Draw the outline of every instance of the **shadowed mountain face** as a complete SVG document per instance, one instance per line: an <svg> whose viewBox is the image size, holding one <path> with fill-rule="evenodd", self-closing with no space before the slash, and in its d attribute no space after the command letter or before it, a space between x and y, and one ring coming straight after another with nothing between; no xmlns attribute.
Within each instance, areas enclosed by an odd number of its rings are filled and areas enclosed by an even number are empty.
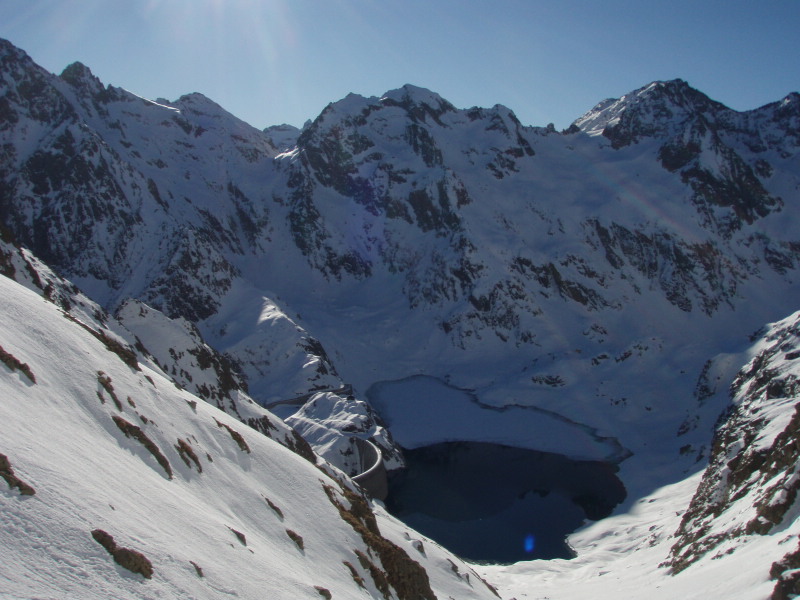
<svg viewBox="0 0 800 600"><path fill-rule="evenodd" d="M698 379L708 358L732 348L764 323L784 316L796 308L800 229L793 206L800 183L800 95L749 112L734 112L679 80L652 83L623 97L598 104L564 132L525 126L505 107L458 109L433 92L408 85L372 99L353 95L331 104L301 132L279 127L258 132L198 93L157 103L100 83L83 64L72 64L59 76L48 74L8 42L0 44L0 219L14 237L105 307L116 311L129 297L193 324L205 343L224 354L258 401L264 404L353 387L355 395L302 407L304 435L320 442L348 431L382 436L384 450L393 447L379 420L358 397L373 383L425 373L473 390L486 406L532 405L563 425L612 437L649 468L629 467L653 484L706 458L711 429L725 402L705 402L698 394Z"/></svg>

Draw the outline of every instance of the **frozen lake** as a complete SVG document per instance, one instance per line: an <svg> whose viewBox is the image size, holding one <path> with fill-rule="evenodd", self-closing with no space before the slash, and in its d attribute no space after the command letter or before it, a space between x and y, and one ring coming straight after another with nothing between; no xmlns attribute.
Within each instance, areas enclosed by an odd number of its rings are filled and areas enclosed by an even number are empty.
<svg viewBox="0 0 800 600"><path fill-rule="evenodd" d="M598 519L607 516L625 497L625 489L615 474L616 468L608 463L597 461L576 461L560 455L482 442L446 442L404 452L409 468L390 477L387 507L390 512L414 528L466 559L483 562L506 563L534 559L571 558L572 553L565 541L566 536L580 527L587 518Z"/></svg>
<svg viewBox="0 0 800 600"><path fill-rule="evenodd" d="M562 454L581 460L599 460L616 463L630 455L616 439L602 435L593 428L565 417L557 413L530 406L491 406L481 402L477 392L455 387L437 378L424 375L417 375L403 379L375 383L366 392L368 400L384 420L398 445L411 449L447 441L479 441Z"/></svg>
<svg viewBox="0 0 800 600"><path fill-rule="evenodd" d="M608 516L627 494L617 475L616 463L625 454L615 440L598 435L590 428L545 411L515 406L500 408L483 405L472 391L456 388L436 378L421 375L395 381L380 382L368 389L367 397L385 421L396 441L403 447L408 469L390 475L387 507L390 512L414 528L464 558L478 562L505 563L534 559L571 558L572 553L564 538L586 522Z"/></svg>

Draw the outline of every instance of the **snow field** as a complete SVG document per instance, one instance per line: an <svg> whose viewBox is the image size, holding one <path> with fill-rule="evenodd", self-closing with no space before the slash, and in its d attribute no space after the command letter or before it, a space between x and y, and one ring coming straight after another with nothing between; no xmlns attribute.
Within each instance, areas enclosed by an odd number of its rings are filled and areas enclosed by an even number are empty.
<svg viewBox="0 0 800 600"><path fill-rule="evenodd" d="M354 550L368 551L360 537L341 517L323 489L323 483L338 488L338 484L304 459L174 385L144 364L139 372L129 367L50 303L6 278L0 278L2 322L0 345L20 361L28 364L37 383L1 364L0 393L1 452L6 453L17 476L35 489L34 496L23 496L0 482L0 546L6 549L0 565L0 589L8 596L51 598L264 598L320 598L315 586L327 588L335 598L363 598L365 591L356 585L342 560L350 561L363 575L370 595L378 593L359 565ZM490 598L487 587L474 587L435 569L446 561L444 552L421 556L402 535L395 541L431 569L431 579L439 594L470 598ZM89 533L98 528L108 532L119 546L142 552L153 564L152 580L119 567ZM142 444L120 432L111 416L118 416L139 427L170 463L172 479ZM193 450L203 472L191 459L186 466L174 446L183 439ZM384 514L380 520L390 532L404 529ZM303 548L289 536L288 529L302 537ZM110 386L101 384L99 372L110 378ZM122 410L116 407L108 386L121 402ZM245 450L229 431L240 433ZM273 511L266 499L282 512Z"/></svg>

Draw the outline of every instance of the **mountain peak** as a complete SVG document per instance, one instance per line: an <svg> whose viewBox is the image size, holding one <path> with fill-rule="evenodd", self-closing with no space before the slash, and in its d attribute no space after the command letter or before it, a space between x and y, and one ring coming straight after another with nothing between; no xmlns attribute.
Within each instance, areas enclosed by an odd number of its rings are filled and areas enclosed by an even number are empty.
<svg viewBox="0 0 800 600"><path fill-rule="evenodd" d="M656 81L632 93L638 98L652 101L659 98L666 99L674 105L690 109L708 110L709 108L720 109L726 109L724 105L711 99L706 95L690 85L684 80L680 78L666 81Z"/></svg>
<svg viewBox="0 0 800 600"><path fill-rule="evenodd" d="M0 81L17 81L24 77L24 73L29 73L37 72L39 77L47 72L34 62L26 52L7 40L0 38Z"/></svg>
<svg viewBox="0 0 800 600"><path fill-rule="evenodd" d="M639 140L642 137L658 137L669 135L684 122L701 114L713 115L730 109L695 89L682 79L675 79L664 81L655 81L617 99L612 98L603 101L574 122L574 126L591 136L601 135L609 139L614 147L622 147Z"/></svg>
<svg viewBox="0 0 800 600"><path fill-rule="evenodd" d="M652 89L674 91L695 90L686 81L680 78L676 78L671 80L657 80L642 88L643 90Z"/></svg>
<svg viewBox="0 0 800 600"><path fill-rule="evenodd" d="M19 59L24 58L30 59L24 51L18 48L12 43L4 38L0 38L0 61L8 57L15 57Z"/></svg>
<svg viewBox="0 0 800 600"><path fill-rule="evenodd" d="M268 135L273 145L280 151L285 151L294 147L301 132L300 128L287 124L275 125L266 128L262 131Z"/></svg>
<svg viewBox="0 0 800 600"><path fill-rule="evenodd" d="M183 106L184 107L202 111L207 110L211 110L215 112L224 110L220 105L201 93L197 92L192 92L181 96L174 104Z"/></svg>
<svg viewBox="0 0 800 600"><path fill-rule="evenodd" d="M178 110L184 115L194 115L193 122L198 123L203 122L203 128L207 129L217 124L226 123L225 127L233 127L256 131L256 129L229 112L215 101L198 92L182 95L178 100L171 102L158 102L174 110Z"/></svg>
<svg viewBox="0 0 800 600"><path fill-rule="evenodd" d="M456 108L438 94L427 89L408 83L394 90L390 90L381 97L381 102L386 104L395 103L406 108L413 106L428 106L436 112L440 114L444 112L448 112Z"/></svg>
<svg viewBox="0 0 800 600"><path fill-rule="evenodd" d="M450 104L438 94L428 89L410 84L405 84L399 88L387 91L381 98L382 100L386 99L393 100L397 102L412 102L416 104L427 104L433 106L443 103Z"/></svg>
<svg viewBox="0 0 800 600"><path fill-rule="evenodd" d="M457 110L453 105L436 93L424 88L408 84L399 88L388 91L379 98L373 96L367 97L352 92L343 98L326 106L310 127L304 127L302 133L298 141L301 145L321 127L330 127L334 123L352 123L353 119L358 120L374 111L392 107L396 107L404 111L413 122L425 122L429 117L439 125L443 125L440 118L444 113Z"/></svg>
<svg viewBox="0 0 800 600"><path fill-rule="evenodd" d="M791 92L780 102L784 105L792 104L796 104L800 103L800 92Z"/></svg>
<svg viewBox="0 0 800 600"><path fill-rule="evenodd" d="M87 92L93 95L104 92L105 88L99 78L97 78L87 66L80 62L76 61L67 66L60 75L60 78L76 89L82 91Z"/></svg>
<svg viewBox="0 0 800 600"><path fill-rule="evenodd" d="M791 92L778 102L767 104L764 108L768 108L773 109L777 116L783 116L796 115L800 114L800 93L796 92Z"/></svg>

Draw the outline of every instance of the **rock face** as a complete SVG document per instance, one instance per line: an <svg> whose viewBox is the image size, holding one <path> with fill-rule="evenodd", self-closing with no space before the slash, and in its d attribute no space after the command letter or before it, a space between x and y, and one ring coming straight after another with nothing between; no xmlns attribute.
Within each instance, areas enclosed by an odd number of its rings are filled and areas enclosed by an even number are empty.
<svg viewBox="0 0 800 600"><path fill-rule="evenodd" d="M729 389L733 400L730 410L721 416L714 441L709 464L692 502L684 515L672 549L669 564L673 572L680 572L708 553L733 552L748 536L769 534L784 522L796 505L797 494L800 487L800 403L798 399L800 384L800 312L770 326L748 353L753 357L739 372Z"/></svg>
<svg viewBox="0 0 800 600"><path fill-rule="evenodd" d="M207 345L225 359L212 369L263 405L333 393L351 383L354 394L297 409L297 422L321 439L352 424L391 454L397 451L360 397L371 384L425 373L473 390L491 407L518 404L549 411L565 423L607 432L636 456L653 455L660 464L682 469L702 458L720 403L698 404L693 389L703 364L745 334L796 309L793 293L800 252L800 226L791 209L799 187L800 95L749 112L734 112L679 80L652 83L621 98L602 102L563 132L523 125L507 107L459 109L431 91L407 85L378 97L349 96L331 104L301 130L280 126L258 132L198 93L157 103L100 83L85 66L75 63L58 76L47 73L6 41L0 47L0 220L17 240L106 309L128 317L143 305L181 323L195 350ZM187 355L189 347L169 346L176 379L202 392L180 372L209 358Z"/></svg>

